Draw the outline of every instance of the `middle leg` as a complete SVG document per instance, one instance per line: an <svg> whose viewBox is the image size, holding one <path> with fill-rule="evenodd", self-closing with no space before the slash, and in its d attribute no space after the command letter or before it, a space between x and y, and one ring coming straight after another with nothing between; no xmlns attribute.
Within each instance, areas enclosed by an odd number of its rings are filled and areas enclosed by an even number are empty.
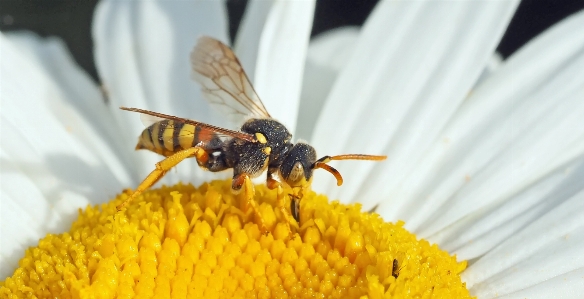
<svg viewBox="0 0 584 299"><path fill-rule="evenodd" d="M255 191L249 175L245 173L241 173L234 175L232 183L232 191L237 194L242 205L249 205L252 209L256 218L259 223L262 233L267 233L269 231L262 216L259 211L259 207L257 203L254 198L255 194Z"/></svg>

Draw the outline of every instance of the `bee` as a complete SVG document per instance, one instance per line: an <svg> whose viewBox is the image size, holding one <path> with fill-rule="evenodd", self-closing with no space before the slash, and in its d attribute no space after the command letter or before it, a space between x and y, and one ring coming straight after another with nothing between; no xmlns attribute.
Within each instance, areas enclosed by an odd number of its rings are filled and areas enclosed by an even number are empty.
<svg viewBox="0 0 584 299"><path fill-rule="evenodd" d="M314 169L323 169L331 173L336 179L339 186L343 183L341 174L326 163L336 160L385 160L386 156L354 154L322 157L317 159L315 148L303 142L291 143L292 135L284 125L272 118L254 90L238 59L229 47L219 41L209 37L200 37L190 57L194 80L201 84L204 97L233 120L244 123L238 131L219 127L193 120L136 108L119 107L123 110L136 112L156 118L158 121L146 128L139 137L136 149L145 149L167 157L155 165L155 169L142 181L130 197L116 208L122 209L141 193L153 185L171 169L185 159L194 157L201 168L213 172L233 169L232 190L237 193L246 185L244 197L251 207L262 229L267 232L256 202L253 198L254 193L250 178L257 177L267 170L266 186L271 189L278 189L278 203L289 229L293 219L300 224L299 202L303 193L310 185ZM282 184L288 185L292 190L290 209L286 209L285 197L282 193Z"/></svg>

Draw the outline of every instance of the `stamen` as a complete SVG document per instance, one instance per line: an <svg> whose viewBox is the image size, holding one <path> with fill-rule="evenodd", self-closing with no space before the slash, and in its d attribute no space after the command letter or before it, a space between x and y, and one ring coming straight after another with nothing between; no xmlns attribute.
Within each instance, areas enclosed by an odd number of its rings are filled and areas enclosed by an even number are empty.
<svg viewBox="0 0 584 299"><path fill-rule="evenodd" d="M140 195L122 212L116 212L116 206L125 200L131 192L122 193L109 203L88 207L80 213L69 232L57 235L49 234L34 247L27 250L13 275L0 284L0 298L120 298L232 298L239 297L272 298L288 297L303 298L435 298L471 298L459 274L466 268L466 262L458 263L455 257L406 231L403 222L387 223L377 214L362 212L359 204L345 205L308 191L299 203L300 214L307 220L292 237L277 206L277 190L269 190L264 185L256 186L256 201L265 224L270 232L262 235L251 210L242 207L231 192L231 181L214 181L197 188L181 185L146 191Z"/></svg>

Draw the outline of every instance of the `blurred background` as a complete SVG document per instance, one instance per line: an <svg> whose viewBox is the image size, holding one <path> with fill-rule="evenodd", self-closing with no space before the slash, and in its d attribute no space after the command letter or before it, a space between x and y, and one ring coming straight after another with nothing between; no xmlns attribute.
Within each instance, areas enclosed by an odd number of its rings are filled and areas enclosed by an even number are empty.
<svg viewBox="0 0 584 299"><path fill-rule="evenodd" d="M93 78L97 80L96 68L93 60L91 32L91 24L93 13L97 0L0 0L0 30L7 31L24 29L33 31L42 36L57 36L63 39L76 60ZM584 0L523 0L520 5L514 17L497 50L505 58L532 38L547 28L571 14L584 8ZM312 36L333 28L349 25L362 25L364 21L376 4L378 0L326 0L317 2ZM227 7L230 19L230 35L233 40L248 0L227 0Z"/></svg>

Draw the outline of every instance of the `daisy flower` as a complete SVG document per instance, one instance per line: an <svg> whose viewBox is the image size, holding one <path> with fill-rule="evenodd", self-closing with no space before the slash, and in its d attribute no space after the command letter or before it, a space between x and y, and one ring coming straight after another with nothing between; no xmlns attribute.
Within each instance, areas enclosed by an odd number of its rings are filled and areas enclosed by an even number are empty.
<svg viewBox="0 0 584 299"><path fill-rule="evenodd" d="M117 109L118 105L138 107L228 127L204 102L197 85L190 81L188 58L197 36L206 35L227 41L226 7L220 2L149 2L101 1L94 17L95 58L103 85L99 88L73 61L60 40L40 38L29 33L1 34L1 141L0 278L5 279L0 294L24 294L47 297L53 292L64 297L131 297L135 295L210 296L241 289L259 297L296 296L359 296L380 297L415 293L448 298L453 279L442 282L436 290L410 281L460 275L471 295L480 298L573 298L584 292L584 232L584 30L584 12L576 13L544 32L502 63L493 52L515 11L518 1L385 1L378 4L363 27L333 30L308 42L315 2L293 1L251 1L233 46L268 111L299 137L308 140L321 155L360 152L388 155L388 161L379 164L350 162L336 165L346 182L341 188L325 173L315 173L313 189L341 202L332 202L311 192L303 201L302 215L314 216L312 222L301 230L301 238L286 238L270 204L270 191L256 187L262 211L272 225L272 234L262 236L228 190L226 181L205 184L197 189L177 182L200 184L227 175L203 173L194 161L184 161L156 186L171 185L145 194L122 215L114 218L116 204L151 171L160 156L132 152L142 124L132 115ZM395 235L404 243L379 242L390 235ZM414 270L414 250L425 269ZM22 281L32 282L35 288L20 285ZM452 270L438 273L448 263Z"/></svg>

